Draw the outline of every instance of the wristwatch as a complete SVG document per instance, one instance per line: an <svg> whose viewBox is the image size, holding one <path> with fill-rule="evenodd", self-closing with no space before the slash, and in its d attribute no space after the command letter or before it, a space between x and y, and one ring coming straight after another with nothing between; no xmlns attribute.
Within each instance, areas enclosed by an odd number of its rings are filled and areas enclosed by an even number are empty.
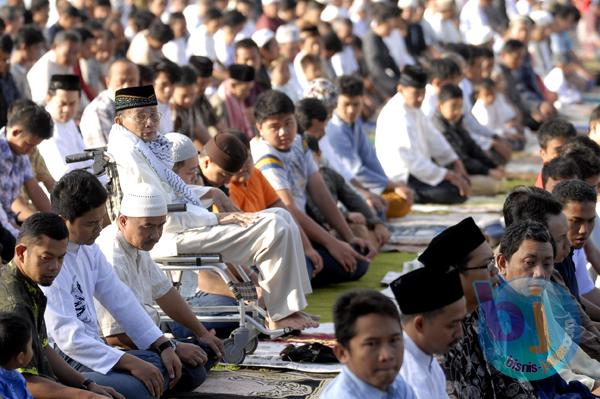
<svg viewBox="0 0 600 399"><path fill-rule="evenodd" d="M166 340L168 341L164 342L158 346L157 351L159 355L165 350L171 348L175 351L177 346L174 340Z"/></svg>
<svg viewBox="0 0 600 399"><path fill-rule="evenodd" d="M90 385L95 384L95 381L91 379L87 378L89 379L84 380L81 385L82 385L83 389L90 391Z"/></svg>

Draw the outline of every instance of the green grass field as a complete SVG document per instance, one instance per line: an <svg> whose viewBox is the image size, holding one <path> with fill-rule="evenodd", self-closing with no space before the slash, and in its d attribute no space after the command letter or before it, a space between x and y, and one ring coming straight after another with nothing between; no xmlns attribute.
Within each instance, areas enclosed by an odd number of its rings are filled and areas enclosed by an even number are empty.
<svg viewBox="0 0 600 399"><path fill-rule="evenodd" d="M308 298L309 305L306 311L313 314L317 314L321 316L321 322L330 322L332 318L332 307L337 297L342 293L353 288L368 288L378 290L382 289L380 282L384 275L389 271L401 271L404 262L414 259L415 254L403 252L392 252L390 253L382 253L376 256L372 262L367 273L358 281L334 285L329 287L316 289Z"/></svg>

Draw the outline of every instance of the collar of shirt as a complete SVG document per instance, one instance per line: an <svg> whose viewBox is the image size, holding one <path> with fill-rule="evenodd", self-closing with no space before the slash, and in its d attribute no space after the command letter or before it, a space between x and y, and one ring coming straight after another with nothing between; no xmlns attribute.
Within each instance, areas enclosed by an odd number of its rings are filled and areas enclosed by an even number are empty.
<svg viewBox="0 0 600 399"><path fill-rule="evenodd" d="M80 248L81 248L81 245L70 241L68 243L67 249L67 253L73 253L76 257L78 253Z"/></svg>
<svg viewBox="0 0 600 399"><path fill-rule="evenodd" d="M139 255L140 251L129 243L125 238L121 231L115 225L114 227L116 230L115 239L117 244L121 248L125 255L131 258L135 262Z"/></svg>
<svg viewBox="0 0 600 399"><path fill-rule="evenodd" d="M0 130L0 151L2 152L3 158L7 156L9 161L14 161L17 155L14 154L11 149L7 139L6 136L6 127L2 127Z"/></svg>
<svg viewBox="0 0 600 399"><path fill-rule="evenodd" d="M417 362L427 366L428 371L431 371L431 368L435 360L433 356L428 354L424 352L417 346L409 335L405 332L403 332L404 339L405 351L410 352Z"/></svg>
<svg viewBox="0 0 600 399"><path fill-rule="evenodd" d="M14 276L15 279L22 282L33 304L33 310L37 319L39 315L39 307L41 304L44 309L47 301L45 296L37 284L32 281L25 275L21 271L14 260L13 260L7 264L7 268Z"/></svg>
<svg viewBox="0 0 600 399"><path fill-rule="evenodd" d="M361 380L346 366L344 366L341 373L342 378L341 379L342 383L347 386L347 388L355 393L355 397L369 398L374 399L382 399L394 397L394 383L389 387L387 391L383 391Z"/></svg>

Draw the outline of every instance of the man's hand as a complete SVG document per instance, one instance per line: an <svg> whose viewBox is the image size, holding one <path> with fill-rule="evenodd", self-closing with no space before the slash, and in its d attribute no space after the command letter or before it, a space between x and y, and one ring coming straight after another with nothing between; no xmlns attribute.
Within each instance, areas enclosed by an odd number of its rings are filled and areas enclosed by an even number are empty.
<svg viewBox="0 0 600 399"><path fill-rule="evenodd" d="M97 383L93 383L89 385L89 391L99 395L103 397L111 397L114 399L126 399L126 398L111 387L108 387L96 384ZM96 394L92 397L96 398L97 396Z"/></svg>
<svg viewBox="0 0 600 399"><path fill-rule="evenodd" d="M391 233L384 224L379 223L375 225L373 231L375 236L378 241L379 245L382 246L386 244L389 240L391 236Z"/></svg>
<svg viewBox="0 0 600 399"><path fill-rule="evenodd" d="M556 114L556 110L552 104L548 102L545 101L541 103L539 107L539 111L544 119L550 118Z"/></svg>
<svg viewBox="0 0 600 399"><path fill-rule="evenodd" d="M311 278L314 278L318 273L322 271L323 267L324 267L323 260L320 254L311 246L310 248L306 249L305 250L305 256L310 259L313 265L313 272Z"/></svg>
<svg viewBox="0 0 600 399"><path fill-rule="evenodd" d="M178 342L175 352L181 361L192 366L193 367L197 367L206 364L207 360L207 355L203 349L199 346L194 344L188 343Z"/></svg>
<svg viewBox="0 0 600 399"><path fill-rule="evenodd" d="M358 212L348 212L346 215L346 219L351 223L363 225L366 225L367 221L364 215Z"/></svg>
<svg viewBox="0 0 600 399"><path fill-rule="evenodd" d="M463 163L461 160L458 160L454 162L453 167L454 172L461 176L470 184L470 181L469 176Z"/></svg>
<svg viewBox="0 0 600 399"><path fill-rule="evenodd" d="M219 210L219 212L225 213L232 212L241 212L233 203L227 195L217 188L211 188L210 195L213 200L214 204Z"/></svg>
<svg viewBox="0 0 600 399"><path fill-rule="evenodd" d="M505 175L504 171L503 171L498 168L494 169L490 169L488 173L489 176L497 180L501 180L503 179Z"/></svg>
<svg viewBox="0 0 600 399"><path fill-rule="evenodd" d="M369 191L367 191L363 194L365 194L366 202L378 213L385 213L387 210L387 204L384 198L380 196Z"/></svg>
<svg viewBox="0 0 600 399"><path fill-rule="evenodd" d="M220 213L216 214L218 221L220 225L237 224L243 227L248 227L254 223L258 218L256 213L235 212L233 213Z"/></svg>
<svg viewBox="0 0 600 399"><path fill-rule="evenodd" d="M401 184L394 188L394 191L397 195L406 200L409 206L412 206L414 202L414 192L411 188L406 185L402 183L403 184Z"/></svg>
<svg viewBox="0 0 600 399"><path fill-rule="evenodd" d="M119 361L121 368L127 371L142 382L146 387L152 396L159 397L163 395L164 379L160 370L155 366L132 355L125 354Z"/></svg>
<svg viewBox="0 0 600 399"><path fill-rule="evenodd" d="M224 355L225 351L224 350L224 346L222 340L217 337L214 329L207 332L209 333L202 336L196 336L197 341L201 342L209 346L213 351L217 357L218 360L222 359Z"/></svg>
<svg viewBox="0 0 600 399"><path fill-rule="evenodd" d="M170 380L169 388L173 388L181 377L182 369L182 364L179 358L175 352L171 347L162 351L160 355L163 364L167 370Z"/></svg>
<svg viewBox="0 0 600 399"><path fill-rule="evenodd" d="M364 253L366 253L365 257L369 260L373 258L377 253L377 250L368 241L358 237L354 237L350 242L350 244L354 246L358 246L363 252Z"/></svg>
<svg viewBox="0 0 600 399"><path fill-rule="evenodd" d="M446 174L445 179L457 187L461 196L466 197L470 195L470 186L466 180L461 176L454 171L448 170Z"/></svg>
<svg viewBox="0 0 600 399"><path fill-rule="evenodd" d="M357 261L361 260L368 261L368 259L361 255L353 249L351 245L347 243L340 240L334 238L327 248L330 253L341 265L348 273L353 273L356 269Z"/></svg>
<svg viewBox="0 0 600 399"><path fill-rule="evenodd" d="M492 143L492 147L496 152L502 156L502 158L508 161L511 159L512 155L512 149L510 145L511 144L509 144L503 140L499 139L494 139Z"/></svg>

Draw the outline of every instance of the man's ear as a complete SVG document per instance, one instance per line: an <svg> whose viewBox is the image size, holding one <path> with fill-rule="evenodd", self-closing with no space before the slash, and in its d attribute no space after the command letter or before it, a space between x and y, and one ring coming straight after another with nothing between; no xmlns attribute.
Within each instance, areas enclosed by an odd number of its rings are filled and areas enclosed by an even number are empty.
<svg viewBox="0 0 600 399"><path fill-rule="evenodd" d="M341 364L346 364L350 361L350 356L349 349L344 348L342 345L336 342L336 343L333 349L336 356L338 360Z"/></svg>
<svg viewBox="0 0 600 399"><path fill-rule="evenodd" d="M411 322L413 323L414 328L418 333L423 334L424 328L424 324L425 320L423 316L424 315L416 315Z"/></svg>
<svg viewBox="0 0 600 399"><path fill-rule="evenodd" d="M20 243L18 243L15 247L15 256L19 261L23 263L24 261L24 253L27 249L27 248L24 244Z"/></svg>
<svg viewBox="0 0 600 399"><path fill-rule="evenodd" d="M119 215L117 220L118 226L118 227L123 228L126 226L127 222L127 217L123 215Z"/></svg>
<svg viewBox="0 0 600 399"><path fill-rule="evenodd" d="M496 263L498 267L499 272L501 275L506 276L507 266L507 261L503 254L497 252L496 257Z"/></svg>
<svg viewBox="0 0 600 399"><path fill-rule="evenodd" d="M15 137L19 136L22 132L22 129L18 126L14 126L12 127L7 127L6 131L7 135L7 139L9 137Z"/></svg>
<svg viewBox="0 0 600 399"><path fill-rule="evenodd" d="M260 130L261 124L258 122L256 122L255 125L256 128L259 133L258 137L259 136L260 138L260 134L261 128Z"/></svg>

